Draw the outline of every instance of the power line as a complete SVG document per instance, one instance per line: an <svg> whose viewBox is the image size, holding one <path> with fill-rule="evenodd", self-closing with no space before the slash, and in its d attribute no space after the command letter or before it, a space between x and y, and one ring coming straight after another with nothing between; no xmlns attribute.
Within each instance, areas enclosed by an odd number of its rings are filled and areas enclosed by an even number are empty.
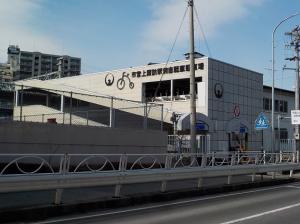
<svg viewBox="0 0 300 224"><path fill-rule="evenodd" d="M187 13L188 7L186 7L186 9L184 13L184 15L182 19L178 30L176 34L175 39L173 43L169 54L165 65L164 68L166 68L167 67L169 62L175 46L180 32L184 21ZM154 94L154 98L156 97L159 89L160 88L162 79L164 75L164 72L162 72L160 79L157 86Z"/></svg>
<svg viewBox="0 0 300 224"><path fill-rule="evenodd" d="M212 56L208 43L208 42L206 38L206 36L203 28L200 22L200 21L197 11L196 7L194 7L195 14L197 19L198 25L199 23L200 30L202 34L206 47L208 51L209 57L213 57Z"/></svg>

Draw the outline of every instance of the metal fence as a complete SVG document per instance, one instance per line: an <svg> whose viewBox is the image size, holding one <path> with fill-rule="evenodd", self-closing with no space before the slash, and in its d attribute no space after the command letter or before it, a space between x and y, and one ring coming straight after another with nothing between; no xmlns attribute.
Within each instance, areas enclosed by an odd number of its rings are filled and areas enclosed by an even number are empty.
<svg viewBox="0 0 300 224"><path fill-rule="evenodd" d="M69 173L76 173L89 172L94 173L101 172L143 170L163 169L167 168L172 169L194 167L199 167L203 168L221 166L259 165L289 163L299 163L299 158L298 153L289 152L271 153L262 152L262 153L253 152L243 153L231 153L199 153L195 154L187 153L146 154L0 154L0 176L7 175L30 175L44 173L52 174Z"/></svg>
<svg viewBox="0 0 300 224"><path fill-rule="evenodd" d="M168 151L172 152L183 153L191 153L190 140L190 136L186 135L169 135L168 138ZM197 143L196 153L209 153L211 152L210 143L210 135L197 135L196 138L196 145Z"/></svg>
<svg viewBox="0 0 300 224"><path fill-rule="evenodd" d="M279 144L279 151L290 152L296 152L296 143L295 139L282 139L278 141L277 142L278 146Z"/></svg>
<svg viewBox="0 0 300 224"><path fill-rule="evenodd" d="M36 88L22 85L17 87L15 95L14 110L14 116L13 120L39 122L43 122L47 121L46 117L53 116L50 122L56 119L56 123L66 124L100 126L133 128L150 129L163 130L163 121L165 120L169 121L168 116L170 116L171 112L164 110L163 105L154 103L136 101L118 98L111 96L102 95L83 89L76 89L77 92L73 92L42 88ZM66 89L73 89L70 86Z"/></svg>
<svg viewBox="0 0 300 224"><path fill-rule="evenodd" d="M222 176L228 176L227 183L231 183L232 176L251 174L254 182L255 173L272 172L275 178L275 172L290 171L290 177L292 174L292 170L299 169L299 153L284 152L278 153L262 153L220 153L198 154L177 153L161 154L0 154L0 192L13 192L56 189L55 202L57 204L61 203L62 189L69 188L100 186L115 186L115 196L119 197L122 184L128 184L154 182L161 182L161 191L166 191L167 181L175 180L198 179L198 187L201 187L202 178Z"/></svg>
<svg viewBox="0 0 300 224"><path fill-rule="evenodd" d="M0 108L3 109L11 109L9 110L13 109L14 106L12 102L6 101L0 99Z"/></svg>
<svg viewBox="0 0 300 224"><path fill-rule="evenodd" d="M40 111L56 111L41 105L34 105L32 106L22 106L22 116L6 117L0 118L0 119L28 122L51 123L59 124L78 125L94 126L113 127L134 128L141 129L149 129L162 130L163 126L163 120L156 120L149 117L154 109L156 112L161 111L162 106L152 106L151 110L145 111L145 106L137 106L120 108L89 110L70 111L49 113L37 113ZM18 112L15 114L19 114Z"/></svg>

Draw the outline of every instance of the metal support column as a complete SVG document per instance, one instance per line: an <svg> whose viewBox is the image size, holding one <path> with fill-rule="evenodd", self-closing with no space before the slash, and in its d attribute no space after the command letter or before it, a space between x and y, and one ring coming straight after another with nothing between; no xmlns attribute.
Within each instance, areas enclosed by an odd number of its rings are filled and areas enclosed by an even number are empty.
<svg viewBox="0 0 300 224"><path fill-rule="evenodd" d="M163 130L163 121L164 111L164 107L162 103L161 108L161 127L160 128L162 132Z"/></svg>
<svg viewBox="0 0 300 224"><path fill-rule="evenodd" d="M148 112L147 101L144 106L144 110L143 123L143 129L147 129L148 127Z"/></svg>
<svg viewBox="0 0 300 224"><path fill-rule="evenodd" d="M19 104L18 100L19 101L18 99L19 97L19 92L17 89L15 92L15 107L18 107L18 102Z"/></svg>
<svg viewBox="0 0 300 224"><path fill-rule="evenodd" d="M63 112L64 112L64 95L61 95L61 100L60 111Z"/></svg>
<svg viewBox="0 0 300 224"><path fill-rule="evenodd" d="M72 111L73 107L72 109L73 105L72 102L73 98L73 94L71 91L70 96L70 108L69 113L70 117L69 115L70 121L69 125L70 124L71 126L72 122Z"/></svg>
<svg viewBox="0 0 300 224"><path fill-rule="evenodd" d="M20 103L20 121L22 121L23 111L23 91L24 87L22 84L21 88L21 92Z"/></svg>
<svg viewBox="0 0 300 224"><path fill-rule="evenodd" d="M112 127L110 128L115 127L115 118L114 107L113 109L114 105L114 99L115 98L111 97L110 112L110 117L109 126Z"/></svg>

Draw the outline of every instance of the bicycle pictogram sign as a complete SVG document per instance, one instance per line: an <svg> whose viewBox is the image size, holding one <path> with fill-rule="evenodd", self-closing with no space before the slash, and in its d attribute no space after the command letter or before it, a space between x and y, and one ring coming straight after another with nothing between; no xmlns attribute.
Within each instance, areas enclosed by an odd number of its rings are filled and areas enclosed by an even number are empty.
<svg viewBox="0 0 300 224"><path fill-rule="evenodd" d="M125 87L125 83L126 85L125 79L127 79L129 83L129 88L132 89L134 88L134 83L130 80L129 75L129 73L126 74L126 72L123 72L122 76L119 80L118 78L117 85L117 87L119 90L123 90Z"/></svg>

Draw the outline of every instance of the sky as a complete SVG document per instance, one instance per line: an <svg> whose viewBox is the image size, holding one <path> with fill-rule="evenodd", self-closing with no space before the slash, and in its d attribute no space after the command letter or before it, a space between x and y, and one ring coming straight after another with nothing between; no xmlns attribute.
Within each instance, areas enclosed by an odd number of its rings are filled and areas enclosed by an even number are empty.
<svg viewBox="0 0 300 224"><path fill-rule="evenodd" d="M151 62L166 62L175 41L174 49L171 55L171 60L180 60L184 58L183 54L189 51L188 16L184 17L187 6L187 0L28 0L0 0L0 62L6 62L8 45L19 45L21 50L36 51L47 53L71 55L82 58L82 73L98 72L147 64ZM195 36L196 50L210 57L253 70L264 74L264 84L271 85L272 81L271 67L272 63L272 32L275 26L284 18L300 11L300 0L194 0L196 9L195 22ZM282 24L275 33L275 60L276 64L275 86L280 88L293 89L295 77L295 72L291 70L283 70L283 67L295 68L295 63L284 59L293 56L294 52L286 47L290 40L284 33L292 30L296 25L300 24L300 16L296 16ZM175 38L181 23L182 23L176 43Z"/></svg>

